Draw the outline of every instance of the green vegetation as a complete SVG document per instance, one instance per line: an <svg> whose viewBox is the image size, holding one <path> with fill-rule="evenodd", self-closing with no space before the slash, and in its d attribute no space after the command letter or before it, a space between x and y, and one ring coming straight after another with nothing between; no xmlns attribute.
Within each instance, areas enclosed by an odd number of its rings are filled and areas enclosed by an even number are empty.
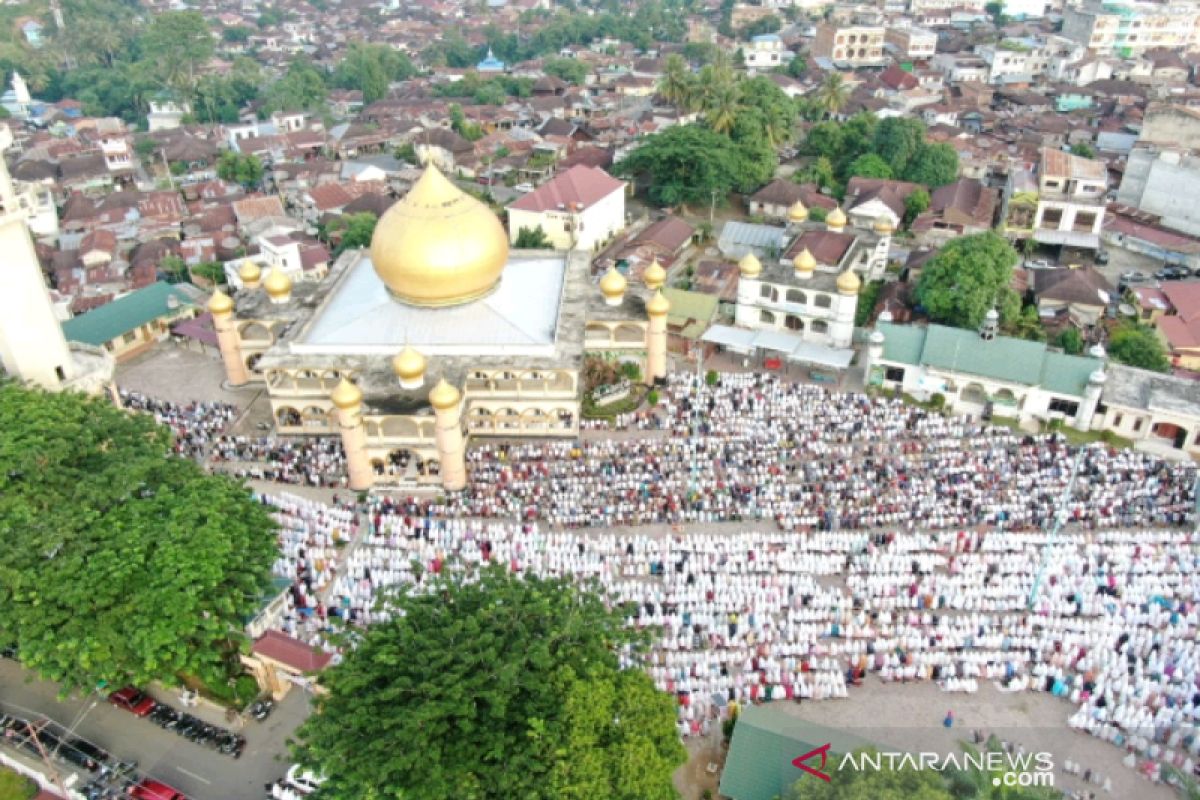
<svg viewBox="0 0 1200 800"><path fill-rule="evenodd" d="M348 249L369 247L371 242L376 224L378 220L377 216L370 212L363 212L353 214L343 215L331 221L326 229L326 236L336 232L342 232L333 254L335 257Z"/></svg>
<svg viewBox="0 0 1200 800"><path fill-rule="evenodd" d="M580 86L584 84L588 73L587 65L574 58L552 57L544 60L543 65L543 70L546 74L554 76L573 85Z"/></svg>
<svg viewBox="0 0 1200 800"><path fill-rule="evenodd" d="M940 774L933 770L922 770L908 765L896 770L887 769L837 770L833 780L826 782L812 779L796 781L786 795L787 800L898 800L952 800ZM831 756L831 764L835 765L841 761L841 756Z"/></svg>
<svg viewBox="0 0 1200 800"><path fill-rule="evenodd" d="M1071 145L1070 152L1075 155L1084 158L1091 159L1095 157L1095 151L1089 144L1081 142Z"/></svg>
<svg viewBox="0 0 1200 800"><path fill-rule="evenodd" d="M233 151L226 151L221 154L217 164L217 174L223 180L238 183L247 188L257 186L262 180L264 173L264 167L260 159L254 155L241 155Z"/></svg>
<svg viewBox="0 0 1200 800"><path fill-rule="evenodd" d="M674 700L656 689L642 669L619 669L616 651L626 645L642 647L647 638L623 625L623 609L608 609L600 593L578 589L570 580L515 576L503 565L492 565L471 582L453 566L427 578L425 591L402 591L390 598L394 614L355 636L358 645L347 651L343 662L319 676L329 693L296 735L295 755L303 763L330 776L321 795L338 800L378 797L378 787L409 799L509 797L548 800L571 797L670 800L676 797L670 776L686 755L674 728Z"/></svg>
<svg viewBox="0 0 1200 800"><path fill-rule="evenodd" d="M931 203L931 197L928 191L924 189L918 189L910 194L905 200L905 212L904 219L905 223L910 225L916 217L928 210Z"/></svg>
<svg viewBox="0 0 1200 800"><path fill-rule="evenodd" d="M544 229L540 225L535 228L521 227L518 231L518 235L514 247L518 249L553 249L553 246Z"/></svg>
<svg viewBox="0 0 1200 800"><path fill-rule="evenodd" d="M1124 322L1111 333L1108 344L1108 354L1114 360L1127 365L1156 372L1170 372L1170 360L1162 343L1153 328L1133 322Z"/></svg>
<svg viewBox="0 0 1200 800"><path fill-rule="evenodd" d="M915 292L916 299L933 321L955 327L977 329L992 306L999 308L1002 322L1010 322L1020 314L1020 299L1010 287L1013 268L1020 258L1009 243L993 231L954 239L941 249L923 268Z"/></svg>
<svg viewBox="0 0 1200 800"><path fill-rule="evenodd" d="M1057 344L1068 354L1077 355L1083 352L1084 346L1083 338L1079 331L1071 326L1062 331L1057 339Z"/></svg>
<svg viewBox="0 0 1200 800"><path fill-rule="evenodd" d="M257 611L277 550L272 519L245 487L226 477L207 474L193 461L171 455L171 433L147 415L126 413L104 398L30 390L8 382L0 388L0 530L0 645L15 647L23 664L45 679L62 682L64 691L106 685L145 684L156 679L174 683L179 675L195 675L210 685L242 672L237 659L243 621Z"/></svg>
<svg viewBox="0 0 1200 800"><path fill-rule="evenodd" d="M855 327L864 327L868 323L884 284L880 279L863 284L860 290L855 313Z"/></svg>
<svg viewBox="0 0 1200 800"><path fill-rule="evenodd" d="M346 89L357 89L362 91L364 105L375 102L386 96L390 82L406 80L416 75L416 69L406 54L385 45L355 42L350 44L343 59L339 62L333 73L332 82L335 87Z"/></svg>
<svg viewBox="0 0 1200 800"><path fill-rule="evenodd" d="M30 800L37 795L37 787L33 782L16 772L0 765L0 800Z"/></svg>

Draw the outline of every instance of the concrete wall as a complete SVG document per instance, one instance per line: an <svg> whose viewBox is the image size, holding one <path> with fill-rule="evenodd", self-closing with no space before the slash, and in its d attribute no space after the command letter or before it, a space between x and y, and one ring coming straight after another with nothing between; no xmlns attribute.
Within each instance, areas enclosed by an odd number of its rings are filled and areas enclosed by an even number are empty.
<svg viewBox="0 0 1200 800"><path fill-rule="evenodd" d="M1186 155L1175 151L1154 152L1148 149L1138 148L1130 154L1126 173L1118 193L1119 202L1135 206L1141 210L1161 216L1163 225L1189 234L1200 235L1200 207L1196 202L1195 190L1200 184L1200 157Z"/></svg>

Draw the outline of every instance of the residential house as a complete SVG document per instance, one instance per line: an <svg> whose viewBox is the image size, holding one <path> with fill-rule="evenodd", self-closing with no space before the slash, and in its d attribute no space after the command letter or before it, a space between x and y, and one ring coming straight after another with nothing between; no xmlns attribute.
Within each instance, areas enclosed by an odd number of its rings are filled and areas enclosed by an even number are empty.
<svg viewBox="0 0 1200 800"><path fill-rule="evenodd" d="M883 49L885 34L885 28L881 26L867 25L835 25L824 23L818 26L815 40L811 51L814 56L827 59L838 67L853 68L882 66L887 62Z"/></svg>
<svg viewBox="0 0 1200 800"><path fill-rule="evenodd" d="M1116 290L1094 267L1081 267L1031 271L1034 279L1032 289L1040 316L1045 320L1064 315L1077 328L1090 329L1101 321L1109 304L1117 300Z"/></svg>
<svg viewBox="0 0 1200 800"><path fill-rule="evenodd" d="M1200 372L1200 282L1196 281L1165 282L1160 289L1172 306L1173 311L1160 317L1154 325L1160 339L1168 349L1173 364L1177 367Z"/></svg>
<svg viewBox="0 0 1200 800"><path fill-rule="evenodd" d="M63 323L63 331L66 339L104 348L119 361L129 358L168 336L171 324L180 320L196 316L201 310L201 303L180 285L175 286L164 283L156 283L130 293Z"/></svg>
<svg viewBox="0 0 1200 800"><path fill-rule="evenodd" d="M999 200L1000 190L986 187L980 180L973 178L961 178L953 183L937 188L930 193L930 207L916 218L911 227L914 232L922 234L933 240L943 242L959 236L984 232L991 229Z"/></svg>
<svg viewBox="0 0 1200 800"><path fill-rule="evenodd" d="M747 198L748 210L751 215L763 217L770 220L786 220L790 208L797 202L801 202L806 208L820 207L828 211L837 206L837 201L830 197L821 194L814 184L799 184L791 180L780 178L772 181Z"/></svg>
<svg viewBox="0 0 1200 800"><path fill-rule="evenodd" d="M1103 395L1103 419L1099 427L1135 441L1149 442L1160 447L1184 452L1194 459L1200 458L1200 394L1195 380L1152 372L1110 362L1107 369L1107 380Z"/></svg>
<svg viewBox="0 0 1200 800"><path fill-rule="evenodd" d="M554 178L508 205L510 241L515 244L522 228L543 230L556 249L578 249L593 250L609 242L625 225L625 184L599 168L578 165L558 174Z"/></svg>
<svg viewBox="0 0 1200 800"><path fill-rule="evenodd" d="M1093 52L1129 58L1153 48L1167 48L1180 51L1194 49L1200 44L1200 9L1188 3L1164 4L1124 0L1120 2L1102 2L1098 0L1087 0L1079 5L1065 4L1063 10L1062 35L1083 45Z"/></svg>
<svg viewBox="0 0 1200 800"><path fill-rule="evenodd" d="M1036 174L1026 169L1012 169L1006 186L1003 217L1006 233L1017 238L1032 238L1039 243L1097 250L1105 213L1107 167L1104 161L1087 159L1056 149L1042 148Z"/></svg>
<svg viewBox="0 0 1200 800"><path fill-rule="evenodd" d="M878 220L885 219L890 223L893 229L899 228L905 216L905 202L912 193L923 188L918 184L902 181L856 177L851 177L847 184L844 201L846 212L852 225L863 229L871 229Z"/></svg>
<svg viewBox="0 0 1200 800"><path fill-rule="evenodd" d="M706 356L710 354L709 348L704 345L701 338L715 320L719 304L719 297L712 294L669 287L664 287L663 294L671 304L667 319L668 350L685 357L691 357L698 347L704 347Z"/></svg>
<svg viewBox="0 0 1200 800"><path fill-rule="evenodd" d="M901 28L888 28L885 33L885 40L888 45L894 48L900 58L904 60L923 61L932 59L936 53L937 37L935 32L916 26Z"/></svg>
<svg viewBox="0 0 1200 800"><path fill-rule="evenodd" d="M753 72L760 71L768 71L784 64L789 60L790 54L786 49L781 38L776 33L759 35L752 37L750 42L742 48L743 59L746 68Z"/></svg>

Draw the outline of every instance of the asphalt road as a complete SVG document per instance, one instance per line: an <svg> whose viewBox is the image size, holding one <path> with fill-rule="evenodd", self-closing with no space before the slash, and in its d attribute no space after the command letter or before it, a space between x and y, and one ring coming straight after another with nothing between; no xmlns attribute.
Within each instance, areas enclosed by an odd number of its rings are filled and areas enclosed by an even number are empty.
<svg viewBox="0 0 1200 800"><path fill-rule="evenodd" d="M0 659L0 708L29 718L46 716L67 727L76 722L74 732L123 760L135 759L143 772L184 792L192 800L258 800L265 797L264 785L283 776L290 762L286 754L286 740L308 713L308 697L298 690L292 692L265 722L248 721L241 731L248 741L242 757L236 760L161 729L147 720L140 719L94 695L84 698L72 697L60 702L56 683L28 680L30 675L12 660ZM174 697L158 697L179 707Z"/></svg>

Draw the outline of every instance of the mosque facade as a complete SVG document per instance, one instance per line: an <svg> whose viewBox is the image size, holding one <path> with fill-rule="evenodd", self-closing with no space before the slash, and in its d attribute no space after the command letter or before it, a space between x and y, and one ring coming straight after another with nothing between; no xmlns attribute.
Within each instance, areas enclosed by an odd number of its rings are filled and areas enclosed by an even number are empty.
<svg viewBox="0 0 1200 800"><path fill-rule="evenodd" d="M524 438L573 437L579 433L584 355L637 363L647 383L666 379L667 301L659 291L666 273L648 269L644 287L629 287L622 274L612 269L596 284L590 276L590 253L509 250L508 236L496 215L429 165L410 191L380 218L369 250L345 252L321 282L295 283L277 267L264 274L256 263L244 263L239 276L243 288L233 298L218 291L209 302L229 385L265 384L278 434L340 434L346 451L352 488L413 481L457 489L465 485L465 442L472 437Z"/></svg>

